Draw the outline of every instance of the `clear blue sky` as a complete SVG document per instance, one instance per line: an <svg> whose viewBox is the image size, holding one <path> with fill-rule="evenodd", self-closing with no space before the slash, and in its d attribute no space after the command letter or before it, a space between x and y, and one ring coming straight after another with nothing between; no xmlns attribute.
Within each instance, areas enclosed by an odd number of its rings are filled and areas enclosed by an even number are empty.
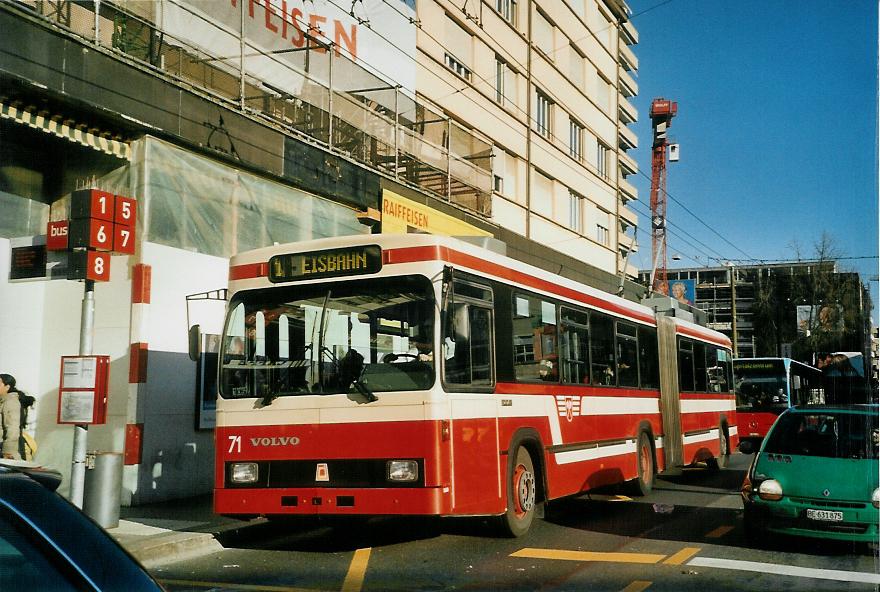
<svg viewBox="0 0 880 592"><path fill-rule="evenodd" d="M642 270L652 267L649 217L652 132L649 111L652 99L662 97L677 101L679 110L670 127L670 137L680 144L681 160L668 166L669 267L704 265L708 256L736 260L749 258L775 260L796 258L792 243L800 243L802 256L814 256L814 243L827 231L842 256L856 257L878 255L877 3L873 0L768 0L627 0L641 41L633 48L639 60L639 95L633 100L640 117L634 128L640 140L634 155L642 173L630 178L639 190L640 250L633 262ZM841 260L841 269L858 271L871 288L876 325L879 306L876 259ZM718 235L689 214L680 204L693 212ZM682 261L671 261L673 252L682 255Z"/></svg>

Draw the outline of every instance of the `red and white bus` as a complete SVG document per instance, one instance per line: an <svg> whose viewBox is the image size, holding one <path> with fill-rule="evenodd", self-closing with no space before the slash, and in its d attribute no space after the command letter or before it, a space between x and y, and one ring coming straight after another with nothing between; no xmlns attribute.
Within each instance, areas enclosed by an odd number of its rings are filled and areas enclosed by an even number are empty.
<svg viewBox="0 0 880 592"><path fill-rule="evenodd" d="M238 255L231 260L228 312L222 342L216 422L215 512L226 515L393 515L494 516L507 535L524 535L542 503L628 480L642 493L650 492L657 470L699 462L715 465L726 459L737 438L729 340L721 334L672 317L455 238L412 234L341 237L266 248Z"/></svg>

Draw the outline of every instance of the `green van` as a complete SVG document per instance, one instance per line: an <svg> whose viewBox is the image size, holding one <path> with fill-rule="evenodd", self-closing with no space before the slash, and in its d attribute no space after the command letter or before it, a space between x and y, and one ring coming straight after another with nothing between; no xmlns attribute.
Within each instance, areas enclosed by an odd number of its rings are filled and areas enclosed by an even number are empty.
<svg viewBox="0 0 880 592"><path fill-rule="evenodd" d="M774 423L752 463L741 488L746 534L753 541L763 539L765 532L870 543L876 545L878 541L878 509L880 502L878 471L878 405L822 405L795 407L784 412Z"/></svg>

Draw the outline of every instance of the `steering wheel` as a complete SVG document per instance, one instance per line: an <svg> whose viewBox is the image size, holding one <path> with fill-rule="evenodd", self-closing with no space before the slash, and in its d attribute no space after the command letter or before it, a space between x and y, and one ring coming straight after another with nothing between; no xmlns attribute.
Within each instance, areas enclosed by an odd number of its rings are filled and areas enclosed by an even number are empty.
<svg viewBox="0 0 880 592"><path fill-rule="evenodd" d="M407 358L415 360L418 359L418 355L411 353L388 353L383 356L382 361L384 363L392 363L397 361L403 358Z"/></svg>

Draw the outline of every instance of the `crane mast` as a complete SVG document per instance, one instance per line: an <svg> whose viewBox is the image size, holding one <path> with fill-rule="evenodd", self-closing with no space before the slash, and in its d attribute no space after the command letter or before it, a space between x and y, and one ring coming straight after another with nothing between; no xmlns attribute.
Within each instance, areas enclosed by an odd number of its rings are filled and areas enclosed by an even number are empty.
<svg viewBox="0 0 880 592"><path fill-rule="evenodd" d="M653 264L650 284L653 292L668 294L667 271L666 211L667 207L666 178L667 150L669 143L667 131L677 111L677 103L663 98L657 98L652 101L650 112L653 131L651 191L652 258Z"/></svg>

